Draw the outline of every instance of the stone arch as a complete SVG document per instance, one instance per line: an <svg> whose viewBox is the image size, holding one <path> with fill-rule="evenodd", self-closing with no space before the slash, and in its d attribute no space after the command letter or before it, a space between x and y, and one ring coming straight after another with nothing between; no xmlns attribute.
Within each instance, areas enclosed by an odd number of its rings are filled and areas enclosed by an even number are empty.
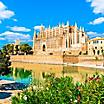
<svg viewBox="0 0 104 104"><path fill-rule="evenodd" d="M67 47L68 49L68 44L67 43L68 43L66 38L66 49Z"/></svg>
<svg viewBox="0 0 104 104"><path fill-rule="evenodd" d="M100 53L99 49L97 52L97 55L101 54Z"/></svg>
<svg viewBox="0 0 104 104"><path fill-rule="evenodd" d="M44 51L46 51L46 45L44 43L42 49Z"/></svg>

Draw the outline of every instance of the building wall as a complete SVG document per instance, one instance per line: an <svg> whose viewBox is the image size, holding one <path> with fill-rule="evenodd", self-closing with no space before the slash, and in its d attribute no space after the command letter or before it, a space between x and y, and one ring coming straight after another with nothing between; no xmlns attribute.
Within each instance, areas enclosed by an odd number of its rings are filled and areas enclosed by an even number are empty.
<svg viewBox="0 0 104 104"><path fill-rule="evenodd" d="M96 63L97 59L96 61L96 57L95 56L81 55L82 56L74 55L45 55L47 56L43 55L19 55L21 56L17 55L12 55L10 60L12 61L10 62L20 62L27 63L42 64L57 64L72 63L73 64L78 63L82 63L86 65L87 64L91 64L89 63L93 64ZM98 61L98 62L102 63L103 62L102 59L103 61L103 56L99 56L98 59L102 61Z"/></svg>
<svg viewBox="0 0 104 104"><path fill-rule="evenodd" d="M14 55L16 56L11 56L11 61L14 62L21 62L32 63L45 64L63 64L63 56L61 55L45 55L47 56L43 55Z"/></svg>
<svg viewBox="0 0 104 104"><path fill-rule="evenodd" d="M68 55L64 55L66 56L63 56L63 59L64 63L70 63L74 64L79 62L79 60L78 56L72 55L74 56L69 55L71 56Z"/></svg>
<svg viewBox="0 0 104 104"><path fill-rule="evenodd" d="M88 41L87 45L88 43L88 55L102 55L102 53L104 50L104 39L102 38L95 38L93 39L89 41Z"/></svg>
<svg viewBox="0 0 104 104"><path fill-rule="evenodd" d="M51 51L52 52L54 51L52 50L57 51L66 51L66 50L78 48L79 49L81 48L83 44L85 44L88 38L83 29L80 28L79 30L76 24L74 25L76 26L69 26L67 22L67 25L62 24L62 26L60 25L56 27L50 28L50 27L46 29L46 28L43 27L45 26L40 26L40 31L38 33L34 32L33 43L33 49L35 54L40 52L41 53L42 51L49 52Z"/></svg>
<svg viewBox="0 0 104 104"><path fill-rule="evenodd" d="M72 63L78 63L79 61L79 57L74 55L73 56L65 55L22 55L18 56L20 55L14 55L16 56L11 56L11 62L22 62L29 63L44 64L57 64Z"/></svg>

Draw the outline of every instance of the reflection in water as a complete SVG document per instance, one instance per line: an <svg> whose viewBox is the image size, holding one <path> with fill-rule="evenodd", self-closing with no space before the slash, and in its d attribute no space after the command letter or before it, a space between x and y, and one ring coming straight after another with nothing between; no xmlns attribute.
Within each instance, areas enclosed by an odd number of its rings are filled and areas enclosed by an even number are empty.
<svg viewBox="0 0 104 104"><path fill-rule="evenodd" d="M80 82L84 81L84 80L86 76L87 73L89 75L87 76L92 76L92 74L94 74L96 72L103 74L104 74L104 70L102 69L89 68L83 67L70 66L56 65L40 64L25 63L13 62L12 65L12 67L16 69L17 68L23 68L28 70L32 70L32 77L33 77L40 80L43 79L43 74L51 73L55 73L55 75L56 77L69 76L73 77L74 81L80 81ZM22 74L24 76L22 72L21 72L20 76ZM24 71L26 71L25 69ZM17 74L16 76L18 76Z"/></svg>
<svg viewBox="0 0 104 104"><path fill-rule="evenodd" d="M11 93L7 92L0 92L0 99L4 99L10 97L11 95Z"/></svg>
<svg viewBox="0 0 104 104"><path fill-rule="evenodd" d="M32 72L28 70L22 69L24 68L11 68L11 70L12 70L10 74L4 76L0 76L0 79L3 80L11 80L19 83L30 84L31 82L32 76Z"/></svg>
<svg viewBox="0 0 104 104"><path fill-rule="evenodd" d="M16 79L17 81L18 82L30 84L31 82L32 76L32 72L28 70L26 70L22 68L12 68L12 75L15 81Z"/></svg>
<svg viewBox="0 0 104 104"><path fill-rule="evenodd" d="M29 86L22 83L13 82L13 83L2 84L2 86L0 86L0 90L6 90L4 91L9 90L9 91L12 90L21 90L28 87Z"/></svg>
<svg viewBox="0 0 104 104"><path fill-rule="evenodd" d="M23 79L28 77L31 76L31 71L26 70L22 68L12 68L12 75L14 79Z"/></svg>

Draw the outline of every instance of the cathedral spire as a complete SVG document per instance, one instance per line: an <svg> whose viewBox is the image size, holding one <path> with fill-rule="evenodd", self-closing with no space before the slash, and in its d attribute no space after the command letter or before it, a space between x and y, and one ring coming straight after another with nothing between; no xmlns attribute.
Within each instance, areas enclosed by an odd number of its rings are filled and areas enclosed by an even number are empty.
<svg viewBox="0 0 104 104"><path fill-rule="evenodd" d="M41 24L40 29L40 31L43 31L44 30L44 26L45 25Z"/></svg>
<svg viewBox="0 0 104 104"><path fill-rule="evenodd" d="M60 21L58 26L61 27Z"/></svg>
<svg viewBox="0 0 104 104"><path fill-rule="evenodd" d="M62 27L64 27L64 23L62 23Z"/></svg>
<svg viewBox="0 0 104 104"><path fill-rule="evenodd" d="M83 33L84 31L84 26L82 29Z"/></svg>
<svg viewBox="0 0 104 104"><path fill-rule="evenodd" d="M77 24L77 23L75 21L75 31L77 31L77 27L78 29Z"/></svg>
<svg viewBox="0 0 104 104"><path fill-rule="evenodd" d="M69 21L67 21L67 26L69 26Z"/></svg>
<svg viewBox="0 0 104 104"><path fill-rule="evenodd" d="M50 24L48 28L49 29L51 29Z"/></svg>
<svg viewBox="0 0 104 104"><path fill-rule="evenodd" d="M36 31L34 29L34 38L36 38Z"/></svg>
<svg viewBox="0 0 104 104"><path fill-rule="evenodd" d="M42 27L44 27L42 23L41 26Z"/></svg>
<svg viewBox="0 0 104 104"><path fill-rule="evenodd" d="M35 36L36 32L34 29L34 34Z"/></svg>
<svg viewBox="0 0 104 104"><path fill-rule="evenodd" d="M75 21L75 26L77 29L77 23Z"/></svg>
<svg viewBox="0 0 104 104"><path fill-rule="evenodd" d="M82 31L82 28L81 25L79 30Z"/></svg>

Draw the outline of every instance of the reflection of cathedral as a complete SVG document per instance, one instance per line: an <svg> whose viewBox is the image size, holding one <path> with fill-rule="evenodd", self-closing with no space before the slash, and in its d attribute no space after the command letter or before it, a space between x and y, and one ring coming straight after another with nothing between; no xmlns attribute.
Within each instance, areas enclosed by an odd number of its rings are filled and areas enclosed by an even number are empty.
<svg viewBox="0 0 104 104"><path fill-rule="evenodd" d="M44 28L44 27L42 24L40 27L40 31L37 33L35 30L33 41L33 46L34 54L40 54L44 53L45 54L59 54L59 53L61 54L67 52L70 54L73 54L73 50L74 52L76 51L78 55L82 50L83 49L85 49L86 52L86 49L82 47L86 47L86 45L85 44L88 38L85 32L84 33L84 28L82 28L78 29L77 25L75 22L75 26L70 26L68 22L67 23L66 25L62 24L62 25L60 24L56 27L50 28L50 25L49 28Z"/></svg>

